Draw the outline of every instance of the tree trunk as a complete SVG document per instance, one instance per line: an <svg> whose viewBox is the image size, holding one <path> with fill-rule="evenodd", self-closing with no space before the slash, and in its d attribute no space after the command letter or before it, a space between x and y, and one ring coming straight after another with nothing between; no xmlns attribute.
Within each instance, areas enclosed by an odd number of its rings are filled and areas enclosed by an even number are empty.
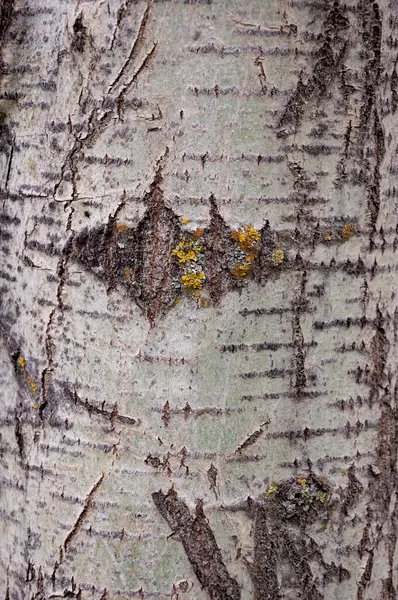
<svg viewBox="0 0 398 600"><path fill-rule="evenodd" d="M397 405L398 317L395 254L398 243L397 202L398 0L313 0L46 0L2 0L0 20L1 63L0 130L1 237L0 500L0 599L8 600L75 598L82 600L146 599L175 600L397 600Z"/></svg>

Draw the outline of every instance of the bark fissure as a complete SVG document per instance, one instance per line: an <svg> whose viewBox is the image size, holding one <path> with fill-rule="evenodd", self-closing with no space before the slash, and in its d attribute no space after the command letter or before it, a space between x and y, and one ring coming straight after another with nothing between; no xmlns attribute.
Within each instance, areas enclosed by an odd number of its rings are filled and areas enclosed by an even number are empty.
<svg viewBox="0 0 398 600"><path fill-rule="evenodd" d="M79 532L82 524L91 509L94 496L98 490L104 480L104 476L103 472L99 478L93 486L88 494L83 508L73 525L65 539L63 545L64 552L67 552L70 545L75 537Z"/></svg>
<svg viewBox="0 0 398 600"><path fill-rule="evenodd" d="M183 500L179 498L176 491L172 489L165 495L160 491L152 494L152 498L159 513L165 519L172 531L180 537L182 544L194 571L201 584L207 591L211 600L240 600L241 596L237 581L229 575L212 531L204 514L202 503L198 501L194 518L190 513L189 509Z"/></svg>

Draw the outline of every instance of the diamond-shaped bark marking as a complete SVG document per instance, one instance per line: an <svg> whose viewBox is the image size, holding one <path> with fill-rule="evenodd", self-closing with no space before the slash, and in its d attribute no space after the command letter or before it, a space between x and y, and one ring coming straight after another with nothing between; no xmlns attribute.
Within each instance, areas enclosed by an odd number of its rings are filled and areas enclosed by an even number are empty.
<svg viewBox="0 0 398 600"><path fill-rule="evenodd" d="M91 230L85 229L75 238L73 253L76 259L95 273L98 277L106 282L109 291L118 285L123 286L142 309L153 326L158 316L164 313L167 307L175 302L179 287L173 284L173 277L178 281L178 268L171 252L178 242L180 231L179 220L172 210L165 205L161 188L161 175L159 170L149 191L144 198L147 208L146 212L136 229L118 224L114 216L110 216L107 224L99 225Z"/></svg>
<svg viewBox="0 0 398 600"><path fill-rule="evenodd" d="M174 303L177 297L178 289L173 283L173 279L178 278L178 269L172 253L173 248L177 245L180 233L180 227L178 218L172 210L165 205L162 191L160 187L161 175L159 170L149 192L144 199L148 207L146 212L136 231L136 260L137 267L135 276L137 289L136 296L137 303L144 311L152 325L156 320L157 316L164 313L167 307Z"/></svg>
<svg viewBox="0 0 398 600"><path fill-rule="evenodd" d="M206 278L209 285L209 290L211 298L216 304L225 292L229 289L234 286L235 282L231 272L230 257L234 250L234 246L231 236L231 231L227 226L222 216L220 214L213 194L210 198L210 224L205 234L206 252Z"/></svg>
<svg viewBox="0 0 398 600"><path fill-rule="evenodd" d="M200 244L204 259L200 266L203 270L204 288L208 289L213 306L217 304L225 292L241 288L249 279L255 279L261 286L268 278L277 277L285 269L304 270L304 263L299 250L316 244L343 243L349 240L341 223L332 221L321 228L318 224L301 236L299 229L273 230L267 221L260 231L245 223L237 229L229 229L219 211L214 197L210 196L210 224L205 230L187 231L182 229L179 218L165 202L161 185L162 179L160 166L149 191L143 199L148 209L135 229L117 221L118 211L109 217L108 222L82 231L74 238L72 256L106 283L108 291L118 286L122 286L143 311L152 326L175 302L179 294L188 293L192 301L198 294L181 278L187 264L174 250L183 242L188 245L198 240L196 233L200 231ZM353 275L359 275L359 271L354 269Z"/></svg>

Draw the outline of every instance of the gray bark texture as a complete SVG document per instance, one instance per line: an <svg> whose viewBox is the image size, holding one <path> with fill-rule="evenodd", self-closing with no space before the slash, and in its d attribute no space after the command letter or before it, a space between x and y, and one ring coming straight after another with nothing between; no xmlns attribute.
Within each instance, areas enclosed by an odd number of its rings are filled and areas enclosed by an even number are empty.
<svg viewBox="0 0 398 600"><path fill-rule="evenodd" d="M398 245L398 0L127 0L1 0L0 19L0 600L129 600L397 600L398 309L396 252Z"/></svg>

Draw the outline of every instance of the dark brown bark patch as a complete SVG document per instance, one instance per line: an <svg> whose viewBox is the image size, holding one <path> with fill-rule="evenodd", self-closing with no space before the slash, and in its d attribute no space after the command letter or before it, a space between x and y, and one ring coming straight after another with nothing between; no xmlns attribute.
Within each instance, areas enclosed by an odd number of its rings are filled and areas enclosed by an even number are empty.
<svg viewBox="0 0 398 600"><path fill-rule="evenodd" d="M231 238L231 233L218 210L215 198L211 195L210 202L210 225L206 233L206 254L207 276L210 289L210 295L213 301L217 303L225 292L233 286L233 278L228 266L228 256L231 252L233 246Z"/></svg>
<svg viewBox="0 0 398 600"><path fill-rule="evenodd" d="M174 305L181 295L187 294L201 306L217 305L226 292L242 288L252 278L260 284L271 278L277 278L285 269L302 270L305 266L298 249L311 243L315 236L318 244L329 244L331 238L337 243L345 243L358 232L357 226L332 221L321 228L318 223L293 239L290 230L272 231L267 221L259 232L247 223L237 229L229 228L219 211L214 196L210 197L210 222L208 228L191 231L183 228L179 218L166 203L161 186L162 178L160 168L149 191L143 198L148 207L142 219L135 228L118 221L118 210L109 219L107 223L84 229L74 237L71 243L73 258L85 266L106 283L108 291L115 288L124 289L142 310L152 326ZM300 311L304 310L305 301L298 300L294 327L299 371L297 378L297 389L305 386L305 377L302 370L304 355L300 355ZM305 202L309 192L301 190L310 183L299 172L300 190L295 192ZM359 274L359 265L332 265L355 275ZM309 264L308 268L327 268L322 265ZM203 290L205 297L200 297ZM187 260L189 253L192 258Z"/></svg>
<svg viewBox="0 0 398 600"><path fill-rule="evenodd" d="M76 51L80 53L84 51L85 44L87 36L87 29L83 23L83 13L81 12L75 20L73 27L73 33L72 48Z"/></svg>
<svg viewBox="0 0 398 600"><path fill-rule="evenodd" d="M265 508L259 507L256 512L254 530L254 559L253 564L247 562L248 569L253 583L254 591L254 600L276 600L281 597L278 581L277 570L279 559L278 536L275 536L271 526L267 519Z"/></svg>
<svg viewBox="0 0 398 600"><path fill-rule="evenodd" d="M283 137L295 132L299 128L306 106L310 101L319 100L325 95L331 83L338 73L347 49L348 41L348 32L349 22L344 13L344 10L336 0L326 18L321 36L322 43L315 56L315 65L305 84L302 75L300 75L295 91L291 97L279 122L280 129L278 136Z"/></svg>
<svg viewBox="0 0 398 600"><path fill-rule="evenodd" d="M192 516L185 502L178 497L177 492L172 489L165 495L161 491L153 493L152 497L156 507L160 514L166 521L173 532L179 535L188 558L199 581L208 593L211 600L239 600L241 596L237 581L229 575L222 558L221 552L203 511L202 501L197 503L195 516Z"/></svg>

